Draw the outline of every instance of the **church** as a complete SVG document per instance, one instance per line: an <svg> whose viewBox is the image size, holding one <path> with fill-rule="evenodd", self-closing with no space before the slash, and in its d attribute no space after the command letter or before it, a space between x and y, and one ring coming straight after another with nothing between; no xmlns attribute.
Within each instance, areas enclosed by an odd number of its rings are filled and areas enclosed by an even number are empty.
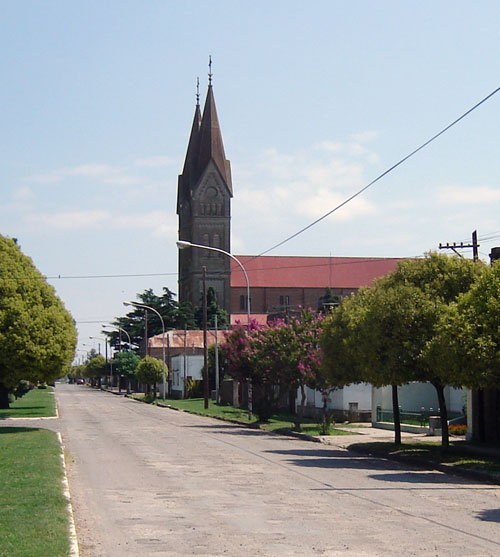
<svg viewBox="0 0 500 557"><path fill-rule="evenodd" d="M178 178L177 207L180 241L215 248L219 251L194 248L180 249L178 265L179 301L199 305L203 278L203 267L206 271L206 288L213 287L217 293L218 304L231 315L231 322L246 323L248 309L247 282L241 267L223 252L231 254L231 204L233 189L230 162L226 158L216 107L210 69L207 95L202 114L197 91L195 110L182 173ZM251 316L260 323L265 324L270 316L289 315L304 307L320 309L326 293L334 301L372 283L374 279L394 271L400 258L388 258L234 255L245 270L248 277Z"/></svg>

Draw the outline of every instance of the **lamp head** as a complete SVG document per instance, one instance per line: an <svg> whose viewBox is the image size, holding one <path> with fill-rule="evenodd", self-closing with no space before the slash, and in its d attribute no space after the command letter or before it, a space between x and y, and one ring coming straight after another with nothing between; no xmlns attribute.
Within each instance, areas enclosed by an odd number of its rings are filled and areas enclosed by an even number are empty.
<svg viewBox="0 0 500 557"><path fill-rule="evenodd" d="M176 242L178 249L184 249L192 246L191 242L181 240Z"/></svg>

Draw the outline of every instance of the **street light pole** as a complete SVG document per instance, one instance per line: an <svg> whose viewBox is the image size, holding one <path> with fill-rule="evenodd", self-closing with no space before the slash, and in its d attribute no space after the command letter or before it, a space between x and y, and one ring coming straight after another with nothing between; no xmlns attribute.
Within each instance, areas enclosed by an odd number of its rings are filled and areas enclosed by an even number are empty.
<svg viewBox="0 0 500 557"><path fill-rule="evenodd" d="M229 257L237 263L243 272L246 281L247 299L247 331L250 327L250 317L251 313L250 304L250 286L248 276L242 263L235 256L228 252L219 248L192 243L188 241L181 240L176 242L178 249L184 249L190 247L212 251L224 254ZM248 381L248 416L251 421L252 418L253 405L252 396L252 382L250 378Z"/></svg>
<svg viewBox="0 0 500 557"><path fill-rule="evenodd" d="M122 333L123 332L127 336L129 345L129 351L131 348L131 340L130 336L126 330L116 325L110 324L103 324L102 327L105 328L113 328L119 331L120 335L119 336L120 354L122 350L121 332ZM119 373L118 378L118 383L119 391L121 394L121 376ZM128 378L127 385L127 393L130 393L130 378Z"/></svg>
<svg viewBox="0 0 500 557"><path fill-rule="evenodd" d="M93 340L103 340L105 343L105 352L106 368L108 364L108 340L101 337L97 337L91 336L89 338ZM111 390L113 386L113 372L112 363L111 344L110 346L109 362L110 364L110 372ZM105 377L107 377L106 381L108 382L108 376ZM100 351L99 349L99 353L100 355Z"/></svg>
<svg viewBox="0 0 500 557"><path fill-rule="evenodd" d="M141 303L135 302L122 302L126 306L132 306L150 310L157 314L160 319L162 326L162 351L163 371L162 376L163 386L162 399L165 400L166 386L166 374L165 351L165 328L164 321L160 313L154 308ZM148 340L146 337L146 348L147 346Z"/></svg>

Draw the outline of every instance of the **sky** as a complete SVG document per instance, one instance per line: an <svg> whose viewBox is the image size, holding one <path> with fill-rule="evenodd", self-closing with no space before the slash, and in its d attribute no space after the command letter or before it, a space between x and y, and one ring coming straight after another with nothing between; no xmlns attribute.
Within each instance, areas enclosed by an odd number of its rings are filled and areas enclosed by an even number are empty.
<svg viewBox="0 0 500 557"><path fill-rule="evenodd" d="M177 294L177 233L176 192L195 107L197 76L203 105L208 83L208 57L212 56L213 87L227 158L231 161L234 196L232 203L232 254L259 254L282 242L351 196L500 86L500 3L495 1L310 0L210 0L106 0L3 0L0 4L0 146L0 234L17 238L21 247L56 290L78 325L80 356L102 344L102 325L128 312L122 303L150 287L159 295L164 285ZM418 257L446 242L470 242L473 229L478 231L480 257L486 261L491 248L500 245L500 158L498 154L500 97L496 94L442 136L329 217L273 251L272 255Z"/></svg>

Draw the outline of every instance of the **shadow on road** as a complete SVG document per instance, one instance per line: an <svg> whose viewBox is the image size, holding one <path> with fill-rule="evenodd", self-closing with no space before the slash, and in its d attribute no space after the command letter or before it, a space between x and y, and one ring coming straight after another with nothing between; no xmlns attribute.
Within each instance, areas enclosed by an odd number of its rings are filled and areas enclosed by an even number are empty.
<svg viewBox="0 0 500 557"><path fill-rule="evenodd" d="M262 433L266 433L258 429L249 428L245 426L218 424L214 425L210 424L211 425L187 425L182 427L197 429L203 429L215 431L219 433L223 433L233 435L242 435L251 436L262 435Z"/></svg>
<svg viewBox="0 0 500 557"><path fill-rule="evenodd" d="M483 521L496 522L500 522L500 509L487 509L480 511L476 514L476 518Z"/></svg>

